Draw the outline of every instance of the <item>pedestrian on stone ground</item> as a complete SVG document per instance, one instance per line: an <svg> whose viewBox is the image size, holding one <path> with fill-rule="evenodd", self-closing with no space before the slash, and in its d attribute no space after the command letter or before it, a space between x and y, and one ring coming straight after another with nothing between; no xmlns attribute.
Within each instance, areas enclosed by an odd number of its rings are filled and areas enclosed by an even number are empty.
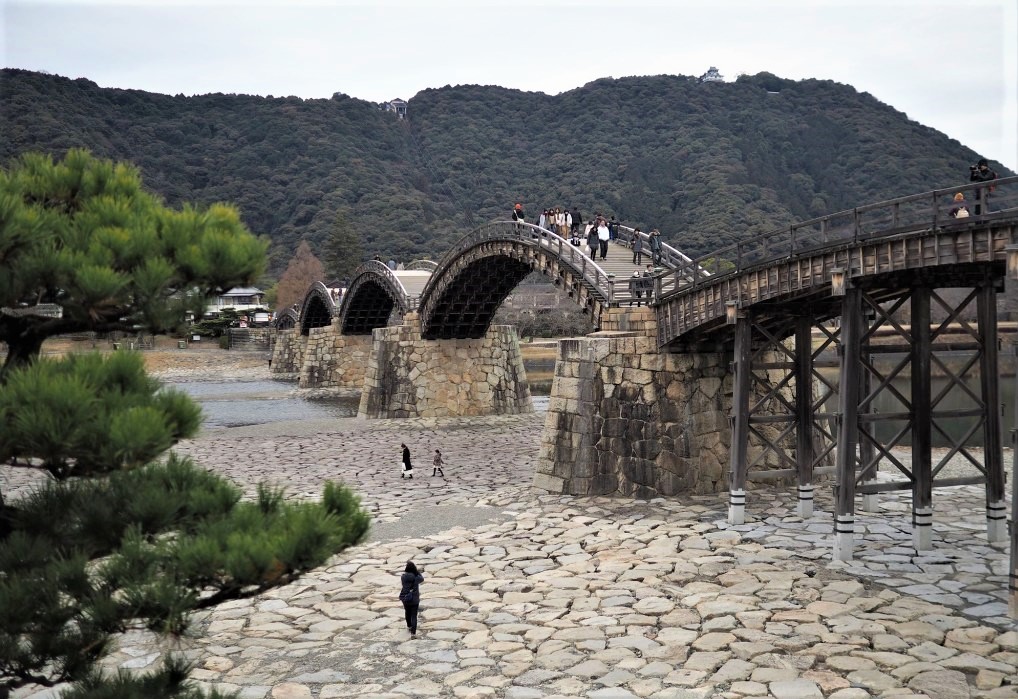
<svg viewBox="0 0 1018 699"><path fill-rule="evenodd" d="M444 471L442 467L444 464L440 450L441 449L435 448L435 455L433 461L433 470L432 477L436 476L436 470L437 474L444 478Z"/></svg>
<svg viewBox="0 0 1018 699"><path fill-rule="evenodd" d="M401 478L406 478L413 479L410 451L405 443L401 443L402 453L402 461L403 469L401 473Z"/></svg>
<svg viewBox="0 0 1018 699"><path fill-rule="evenodd" d="M412 561L408 561L401 576L401 590L398 596L404 607L406 623L412 639L416 637L420 596L419 585L424 579L422 574Z"/></svg>
<svg viewBox="0 0 1018 699"><path fill-rule="evenodd" d="M641 232L639 227L635 227L633 234L632 244L633 258L632 263L637 265L642 264L642 259L643 241Z"/></svg>

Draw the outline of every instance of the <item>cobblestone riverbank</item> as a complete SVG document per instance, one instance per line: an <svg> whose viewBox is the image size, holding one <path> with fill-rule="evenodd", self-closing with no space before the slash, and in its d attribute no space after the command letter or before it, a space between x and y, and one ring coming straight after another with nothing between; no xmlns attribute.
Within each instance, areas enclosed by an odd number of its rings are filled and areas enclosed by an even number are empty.
<svg viewBox="0 0 1018 699"><path fill-rule="evenodd" d="M986 543L982 490L968 486L935 491L934 551L918 554L911 547L907 496L881 495L879 512L863 513L855 562L831 563L831 488L817 488L817 514L805 521L795 515L794 491L752 490L745 525L728 526L724 494L648 501L551 496L530 489L544 415L489 418L367 421L354 418L316 422L283 423L210 431L177 447L207 467L239 482L249 494L262 479L285 486L292 497L316 498L325 479L343 480L356 490L374 519L369 539L291 584L200 613L189 635L173 643L139 632L125 635L107 664L136 671L153 667L167 650L181 652L195 663L195 681L239 693L245 699L303 699L432 697L738 699L863 699L867 697L949 699L1018 699L1018 626L1006 611L1007 546ZM409 558L423 568L421 620L417 638L411 641L398 597L398 575ZM410 444L415 459L414 480L399 478L399 442ZM446 478L431 477L430 455L437 446L444 452ZM25 690L15 697L56 697L55 690Z"/></svg>

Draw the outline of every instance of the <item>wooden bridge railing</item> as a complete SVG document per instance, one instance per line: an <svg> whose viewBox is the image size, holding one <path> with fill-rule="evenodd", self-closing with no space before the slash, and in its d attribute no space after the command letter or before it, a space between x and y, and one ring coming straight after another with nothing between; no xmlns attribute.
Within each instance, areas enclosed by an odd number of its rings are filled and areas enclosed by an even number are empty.
<svg viewBox="0 0 1018 699"><path fill-rule="evenodd" d="M575 246L555 233L532 224L509 221L496 221L482 226L459 240L438 262L438 268L444 268L456 257L464 251L486 241L516 240L528 245L538 247L554 255L578 272L590 289L596 293L606 305L614 305L615 287L616 281L614 276L605 272L584 253L582 246Z"/></svg>
<svg viewBox="0 0 1018 699"><path fill-rule="evenodd" d="M990 183L974 183L936 190L861 206L812 219L750 238L679 264L667 276L674 281L664 293L669 296L709 283L716 283L718 276L736 275L751 268L821 250L854 245L860 241L940 229L945 227L977 224L999 218L1012 218L1018 215L1018 176L996 179ZM957 205L953 197L959 192L963 194L969 216L961 218L952 217L951 211Z"/></svg>

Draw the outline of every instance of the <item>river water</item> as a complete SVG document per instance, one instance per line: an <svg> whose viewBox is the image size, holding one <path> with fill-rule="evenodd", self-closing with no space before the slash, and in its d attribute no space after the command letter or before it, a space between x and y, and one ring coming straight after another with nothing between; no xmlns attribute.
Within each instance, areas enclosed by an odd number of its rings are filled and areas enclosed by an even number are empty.
<svg viewBox="0 0 1018 699"><path fill-rule="evenodd" d="M309 397L296 389L292 381L257 380L167 382L167 386L181 390L196 400L203 409L203 425L207 428L221 428L263 424L275 422L356 417L358 410L360 397ZM542 412L547 410L549 400L547 395L535 395L532 400L536 411Z"/></svg>

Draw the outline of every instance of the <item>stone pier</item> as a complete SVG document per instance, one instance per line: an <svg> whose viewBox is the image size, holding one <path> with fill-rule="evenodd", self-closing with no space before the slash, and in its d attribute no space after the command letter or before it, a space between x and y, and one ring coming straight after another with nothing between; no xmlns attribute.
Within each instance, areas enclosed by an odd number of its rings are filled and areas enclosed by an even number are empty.
<svg viewBox="0 0 1018 699"><path fill-rule="evenodd" d="M612 328L583 338L561 340L534 483L536 487L555 493L582 495L618 494L645 498L726 491L731 431L729 420L732 393L731 356L721 353L668 353L659 351L651 309L611 309L613 315L602 319L602 328ZM778 455L769 452L756 469L770 469L780 467ZM762 448L751 439L750 458L756 458Z"/></svg>
<svg viewBox="0 0 1018 699"><path fill-rule="evenodd" d="M304 353L307 342L307 337L301 334L299 327L278 331L272 353L271 360L271 370L273 374L282 379L297 379L303 364Z"/></svg>
<svg viewBox="0 0 1018 699"><path fill-rule="evenodd" d="M416 313L407 313L403 325L374 329L373 345L367 367L359 411L359 417L378 418L470 416L528 413L533 410L517 334L512 326L491 326L482 339L424 340L421 335L420 321Z"/></svg>
<svg viewBox="0 0 1018 699"><path fill-rule="evenodd" d="M371 335L342 335L338 317L330 325L310 329L308 335L298 378L298 387L303 388L362 388L373 341Z"/></svg>

